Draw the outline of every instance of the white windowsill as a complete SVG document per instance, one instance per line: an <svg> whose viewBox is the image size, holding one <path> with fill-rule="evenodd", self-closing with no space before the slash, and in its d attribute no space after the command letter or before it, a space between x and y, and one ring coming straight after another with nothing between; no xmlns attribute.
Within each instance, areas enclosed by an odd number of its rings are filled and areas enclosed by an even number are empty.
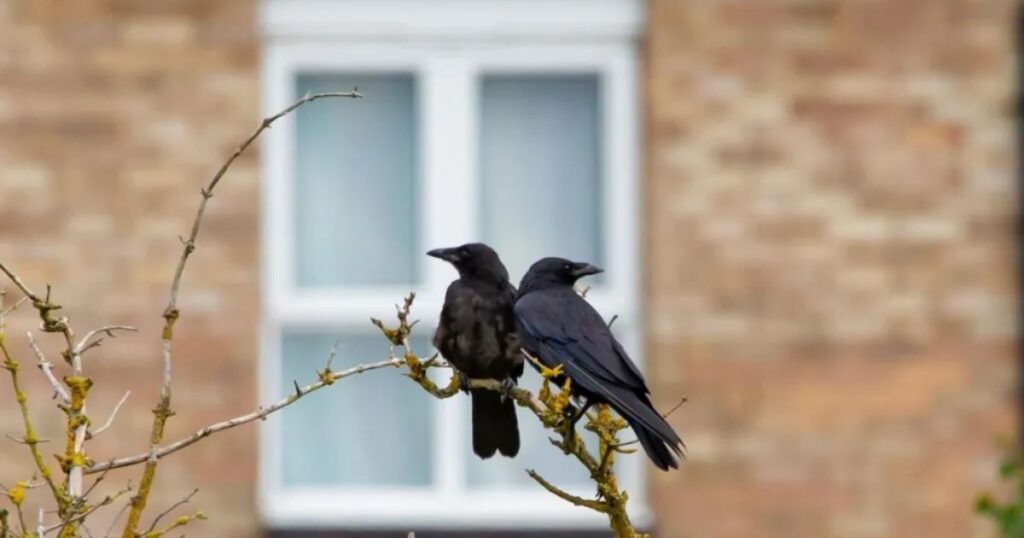
<svg viewBox="0 0 1024 538"><path fill-rule="evenodd" d="M399 527L417 530L424 528L478 528L483 521L490 528L513 528L517 530L544 529L594 529L607 528L607 517L588 509L571 505L536 487L530 491L516 490L509 492L483 492L460 495L439 495L434 492L390 490L384 491L322 490L318 489L290 490L284 494L260 497L261 512L267 524L277 528L315 527L392 528ZM650 523L650 516L643 504L630 500L630 519L637 527L644 527ZM592 492L574 492L585 498L593 498ZM457 507L458 518L453 520L451 507Z"/></svg>

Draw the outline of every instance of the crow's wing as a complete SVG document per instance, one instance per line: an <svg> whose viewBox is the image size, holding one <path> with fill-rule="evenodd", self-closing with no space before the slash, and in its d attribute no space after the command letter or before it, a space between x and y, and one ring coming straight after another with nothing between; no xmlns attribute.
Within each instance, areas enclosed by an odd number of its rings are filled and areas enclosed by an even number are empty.
<svg viewBox="0 0 1024 538"><path fill-rule="evenodd" d="M521 297L515 307L517 325L526 347L536 353L541 361L550 367L562 365L565 373L575 385L609 403L630 423L651 460L661 469L678 467L677 459L682 455L682 442L665 420L653 407L648 397L649 392L638 370L612 335L599 314L583 299L570 290L565 293L559 290L539 290Z"/></svg>
<svg viewBox="0 0 1024 538"><path fill-rule="evenodd" d="M589 377L622 387L649 393L642 375L616 340L602 318L590 304L570 290L541 290L526 294L516 302L515 312L521 336L526 342L528 348L535 348L545 363L551 365L564 364L566 368L580 368Z"/></svg>

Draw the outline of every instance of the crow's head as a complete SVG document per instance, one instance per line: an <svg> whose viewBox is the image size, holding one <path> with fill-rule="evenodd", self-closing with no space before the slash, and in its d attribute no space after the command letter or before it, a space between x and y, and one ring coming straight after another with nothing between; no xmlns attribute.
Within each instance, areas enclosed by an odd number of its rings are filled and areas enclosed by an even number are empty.
<svg viewBox="0 0 1024 538"><path fill-rule="evenodd" d="M549 257L537 261L529 269L521 282L520 289L521 294L534 289L559 286L572 286L579 278L604 272L603 270L591 264L584 262L574 262L563 258Z"/></svg>
<svg viewBox="0 0 1024 538"><path fill-rule="evenodd" d="M508 281L509 275L498 255L491 247L482 243L469 243L456 247L435 249L427 252L427 255L449 262L457 269L461 278L480 279L503 283Z"/></svg>

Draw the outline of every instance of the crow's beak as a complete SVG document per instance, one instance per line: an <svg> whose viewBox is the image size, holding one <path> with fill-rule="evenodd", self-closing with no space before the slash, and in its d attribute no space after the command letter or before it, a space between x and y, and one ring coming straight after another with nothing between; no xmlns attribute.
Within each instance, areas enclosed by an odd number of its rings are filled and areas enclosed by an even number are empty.
<svg viewBox="0 0 1024 538"><path fill-rule="evenodd" d="M575 265L572 273L574 277L579 278L586 276L602 273L603 269L588 263L580 263Z"/></svg>
<svg viewBox="0 0 1024 538"><path fill-rule="evenodd" d="M433 257L449 262L454 262L456 249L452 248L440 248L431 250L426 253L429 256Z"/></svg>

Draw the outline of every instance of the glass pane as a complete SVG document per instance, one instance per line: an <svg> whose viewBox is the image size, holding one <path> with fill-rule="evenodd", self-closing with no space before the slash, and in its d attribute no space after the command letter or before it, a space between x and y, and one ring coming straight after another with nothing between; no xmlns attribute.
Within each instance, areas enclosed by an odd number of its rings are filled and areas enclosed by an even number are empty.
<svg viewBox="0 0 1024 538"><path fill-rule="evenodd" d="M515 459L504 458L499 455L487 460L478 459L468 447L470 431L467 419L467 456L468 460L467 477L470 486L484 489L505 487L510 485L530 487L539 487L526 473L526 469L533 469L550 482L562 488L577 488L589 491L593 485L585 468L572 456L566 455L549 443L548 437L556 437L555 433L544 429L532 413L517 406L521 440L521 451ZM528 366L519 384L534 393L540 388L541 378L533 369ZM586 419L581 419L576 428L593 453L597 452L597 436L583 428ZM469 398L461 398L465 407L464 417L470 417ZM620 435L620 440L632 439L632 433L624 430Z"/></svg>
<svg viewBox="0 0 1024 538"><path fill-rule="evenodd" d="M362 374L308 396L282 413L283 451L283 485L421 486L431 482L434 399L392 368ZM304 385L316 378L316 371L323 369L337 334L297 332L285 334L282 347L283 359L280 389L282 395L293 392L293 379ZM387 353L387 342L378 334L342 334L332 368L337 371L362 363L383 360ZM414 338L414 349L429 349L427 337Z"/></svg>
<svg viewBox="0 0 1024 538"><path fill-rule="evenodd" d="M516 283L532 262L543 256L558 256L601 264L603 255L601 245L600 93L597 75L491 75L483 78L481 92L480 170L482 181L482 237L499 251Z"/></svg>
<svg viewBox="0 0 1024 538"><path fill-rule="evenodd" d="M408 74L302 74L297 79L297 95L357 88L367 97L357 100L322 100L298 110L296 123L295 248L295 283L301 287L348 285L404 284L416 281L422 253L415 234L417 218L417 127L414 78Z"/></svg>

